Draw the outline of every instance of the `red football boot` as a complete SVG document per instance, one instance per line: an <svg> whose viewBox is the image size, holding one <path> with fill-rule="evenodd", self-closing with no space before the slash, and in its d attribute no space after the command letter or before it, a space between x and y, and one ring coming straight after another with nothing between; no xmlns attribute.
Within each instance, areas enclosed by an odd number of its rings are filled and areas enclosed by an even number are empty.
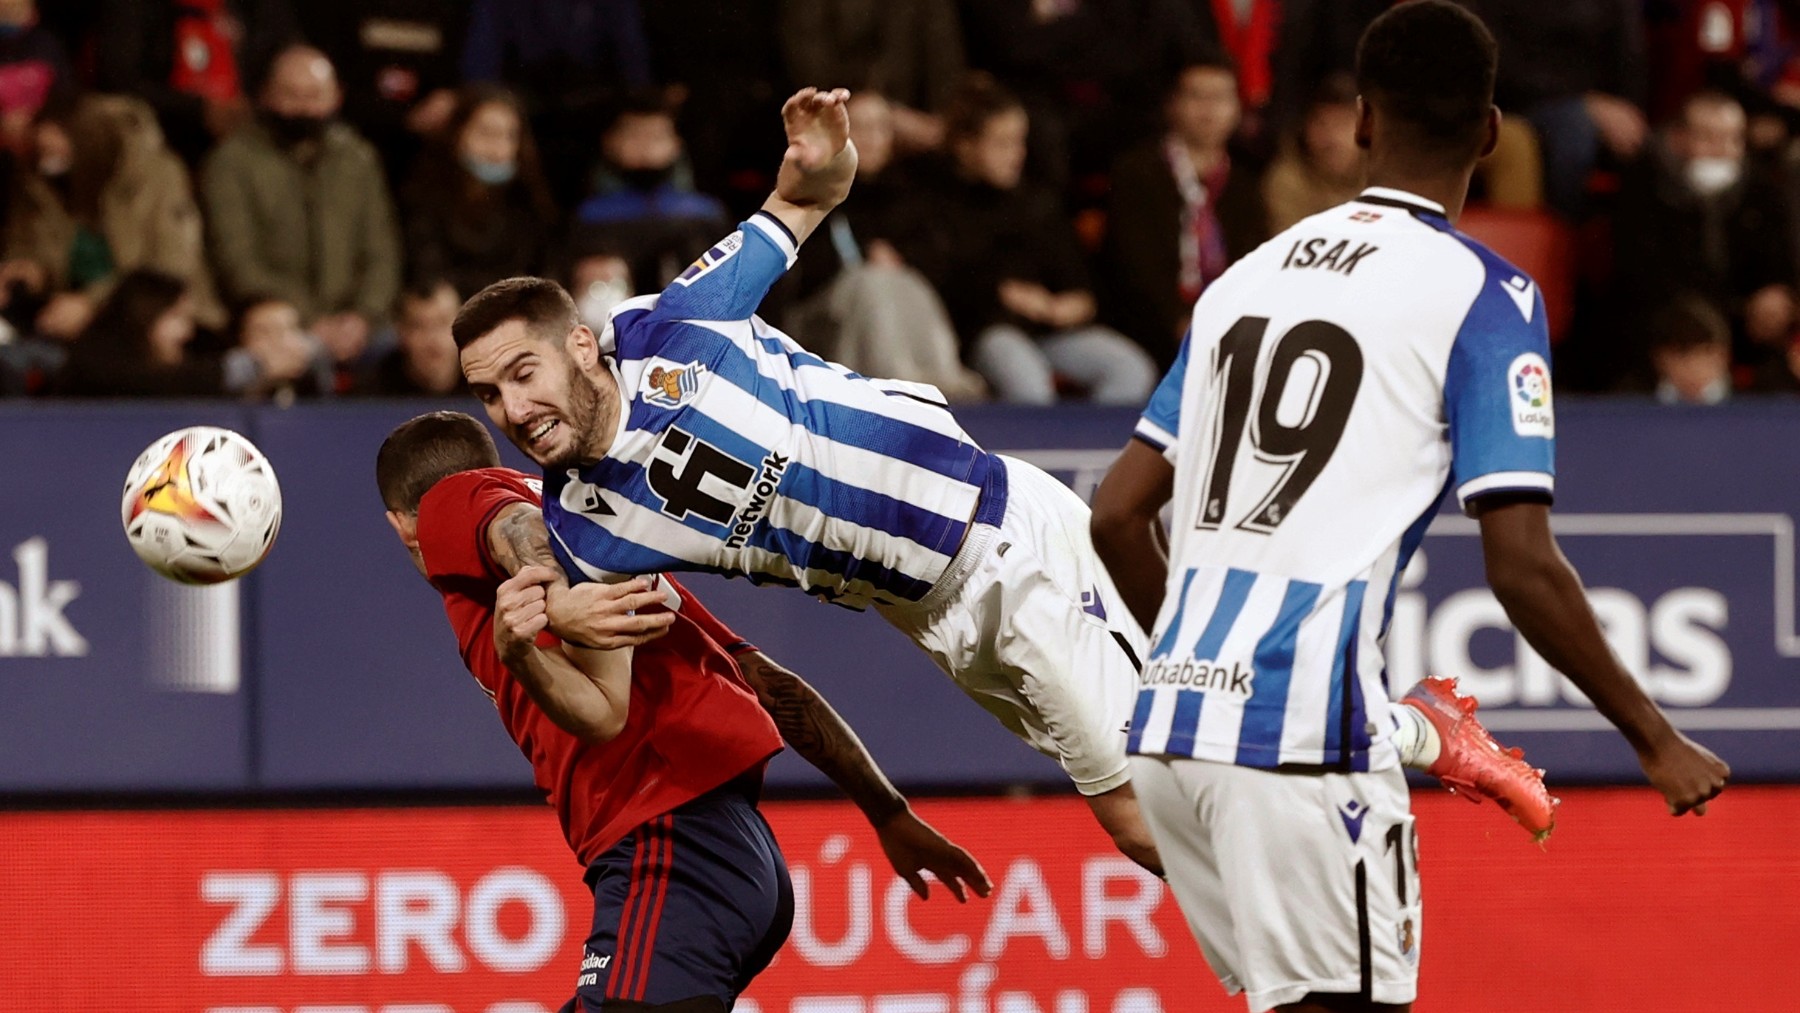
<svg viewBox="0 0 1800 1013"><path fill-rule="evenodd" d="M1400 701L1419 710L1436 729L1441 741L1440 755L1426 772L1440 780L1453 793L1461 793L1473 803L1484 797L1493 801L1541 843L1549 837L1555 823L1555 810L1560 801L1549 794L1543 782L1543 771L1524 763L1521 748L1503 749L1475 716L1478 701L1455 692L1455 680L1434 677L1424 679Z"/></svg>

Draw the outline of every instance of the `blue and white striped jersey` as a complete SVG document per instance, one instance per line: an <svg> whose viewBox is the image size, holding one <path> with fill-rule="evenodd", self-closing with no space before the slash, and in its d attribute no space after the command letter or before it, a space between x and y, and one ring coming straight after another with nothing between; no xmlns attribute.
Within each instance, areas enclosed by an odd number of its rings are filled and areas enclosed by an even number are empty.
<svg viewBox="0 0 1800 1013"><path fill-rule="evenodd" d="M605 458L592 466L546 474L545 517L557 555L572 577L608 581L662 571L697 571L746 576L754 582L787 584L849 607L917 601L927 593L955 554L970 523L1002 515L1005 469L962 430L934 387L865 378L811 354L752 313L797 254L794 238L777 219L761 212L708 252L659 295L628 300L614 310L599 342L624 399L617 434Z"/></svg>
<svg viewBox="0 0 1800 1013"><path fill-rule="evenodd" d="M1493 493L1551 495L1554 433L1543 302L1532 279L1448 224L1442 207L1401 191L1371 189L1354 201L1302 221L1231 268L1199 299L1181 355L1138 423L1137 437L1166 453L1176 467L1169 584L1141 679L1128 747L1135 753L1186 756L1261 768L1386 769L1397 763L1382 647L1401 575L1448 487L1463 505Z"/></svg>

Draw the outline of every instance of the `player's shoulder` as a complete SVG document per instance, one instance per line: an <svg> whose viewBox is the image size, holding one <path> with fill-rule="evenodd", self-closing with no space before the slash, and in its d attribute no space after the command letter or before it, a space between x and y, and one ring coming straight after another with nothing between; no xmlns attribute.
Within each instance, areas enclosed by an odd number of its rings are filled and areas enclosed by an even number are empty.
<svg viewBox="0 0 1800 1013"><path fill-rule="evenodd" d="M541 505L543 482L537 477L505 467L463 470L439 480L421 497L420 514L435 513L441 507L466 506L487 502L521 501L536 505Z"/></svg>

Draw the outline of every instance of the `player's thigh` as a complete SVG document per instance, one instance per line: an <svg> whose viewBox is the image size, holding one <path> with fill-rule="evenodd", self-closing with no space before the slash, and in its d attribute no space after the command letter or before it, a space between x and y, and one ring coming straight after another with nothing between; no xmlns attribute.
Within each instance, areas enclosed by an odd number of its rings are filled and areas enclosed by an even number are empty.
<svg viewBox="0 0 1800 1013"><path fill-rule="evenodd" d="M1355 995L1373 1003L1404 1004L1415 997L1419 947L1420 907L1413 826L1403 774L1398 769L1374 774L1296 775L1186 760L1173 762L1178 776L1215 780L1216 806L1209 819L1240 961L1238 970L1254 1011L1299 1002L1311 996Z"/></svg>
<svg viewBox="0 0 1800 1013"><path fill-rule="evenodd" d="M772 834L748 801L715 793L650 822L596 862L594 921L584 955L576 994L591 1009L627 1003L659 1005L702 996L715 997L728 1006L786 938L793 914L791 884Z"/></svg>
<svg viewBox="0 0 1800 1013"><path fill-rule="evenodd" d="M1223 879L1212 842L1212 830L1202 816L1210 803L1206 785L1177 778L1170 761L1162 757L1135 756L1130 759L1131 781L1142 816L1155 840L1167 880L1191 932L1216 976L1233 994L1241 989L1237 967L1239 959Z"/></svg>

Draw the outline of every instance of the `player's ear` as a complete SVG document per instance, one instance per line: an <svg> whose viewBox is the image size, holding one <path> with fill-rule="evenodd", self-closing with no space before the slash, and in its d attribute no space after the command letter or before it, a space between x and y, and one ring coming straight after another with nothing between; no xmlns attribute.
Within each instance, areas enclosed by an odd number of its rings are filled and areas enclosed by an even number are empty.
<svg viewBox="0 0 1800 1013"><path fill-rule="evenodd" d="M1491 105L1488 114L1483 144L1479 154L1479 158L1486 158L1496 150L1499 140L1499 133L1502 117L1501 111L1497 105Z"/></svg>
<svg viewBox="0 0 1800 1013"><path fill-rule="evenodd" d="M403 513L389 509L385 515L388 522L403 544L410 550L416 550L418 545L417 532L417 515L413 513Z"/></svg>
<svg viewBox="0 0 1800 1013"><path fill-rule="evenodd" d="M565 341L565 350L581 370L590 371L597 367L599 359L598 341L592 330L584 324L577 324L571 331Z"/></svg>
<svg viewBox="0 0 1800 1013"><path fill-rule="evenodd" d="M1373 107L1360 95L1356 99L1357 109L1357 120L1355 130L1354 139L1358 149L1370 150L1373 130Z"/></svg>

